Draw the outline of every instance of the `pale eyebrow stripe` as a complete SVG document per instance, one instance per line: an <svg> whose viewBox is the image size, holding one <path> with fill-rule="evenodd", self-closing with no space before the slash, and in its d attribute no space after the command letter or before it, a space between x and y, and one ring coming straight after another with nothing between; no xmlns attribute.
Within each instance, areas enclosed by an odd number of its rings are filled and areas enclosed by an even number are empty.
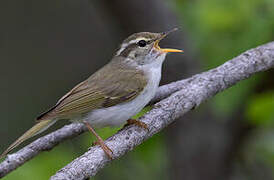
<svg viewBox="0 0 274 180"><path fill-rule="evenodd" d="M141 37L137 38L128 42L129 43L124 43L122 44L120 49L119 50L118 52L117 50L116 56L120 55L122 51L128 47L129 45L134 44L141 40L149 41L150 39L144 37Z"/></svg>

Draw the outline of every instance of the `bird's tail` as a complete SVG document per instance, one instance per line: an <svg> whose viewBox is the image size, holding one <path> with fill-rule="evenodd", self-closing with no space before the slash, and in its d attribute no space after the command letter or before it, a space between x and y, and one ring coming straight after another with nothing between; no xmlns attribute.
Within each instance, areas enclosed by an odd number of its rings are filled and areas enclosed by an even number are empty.
<svg viewBox="0 0 274 180"><path fill-rule="evenodd" d="M26 140L44 131L56 122L56 120L43 120L41 121L40 121L36 124L30 129L26 132L20 137L12 144L0 155L0 159L4 157L12 150Z"/></svg>

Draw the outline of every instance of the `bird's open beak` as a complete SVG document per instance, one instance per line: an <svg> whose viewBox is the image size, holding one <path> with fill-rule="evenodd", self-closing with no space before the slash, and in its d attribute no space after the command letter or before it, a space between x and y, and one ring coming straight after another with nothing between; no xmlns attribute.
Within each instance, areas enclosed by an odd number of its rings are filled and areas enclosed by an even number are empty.
<svg viewBox="0 0 274 180"><path fill-rule="evenodd" d="M177 28L175 28L171 30L166 32L161 33L161 37L156 40L155 40L154 44L154 48L160 51L161 52L165 53L172 52L183 52L183 50L174 49L166 48L160 48L159 43L162 39L166 37L168 34L177 30Z"/></svg>

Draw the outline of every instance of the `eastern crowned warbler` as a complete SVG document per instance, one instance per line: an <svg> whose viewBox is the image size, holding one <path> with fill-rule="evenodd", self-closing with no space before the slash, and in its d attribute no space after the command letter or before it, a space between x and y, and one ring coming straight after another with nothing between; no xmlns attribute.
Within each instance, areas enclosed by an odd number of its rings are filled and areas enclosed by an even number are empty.
<svg viewBox="0 0 274 180"><path fill-rule="evenodd" d="M67 119L73 121L82 121L87 127L97 138L97 142L102 148L108 157L112 159L112 150L106 146L98 134L94 131L93 127L117 126L123 124L128 120L128 124L134 124L148 129L146 124L137 120L129 119L139 112L154 96L159 85L161 77L161 72L162 64L168 52L183 52L182 50L172 49L163 49L159 47L158 43L168 34L176 29L167 32L159 33L142 32L131 35L124 41L109 63L96 72L87 79L76 86L59 100L56 105L46 112L40 115L37 119L37 123L20 137L4 151L1 157L3 157L20 144L26 140L42 132L59 120Z"/></svg>

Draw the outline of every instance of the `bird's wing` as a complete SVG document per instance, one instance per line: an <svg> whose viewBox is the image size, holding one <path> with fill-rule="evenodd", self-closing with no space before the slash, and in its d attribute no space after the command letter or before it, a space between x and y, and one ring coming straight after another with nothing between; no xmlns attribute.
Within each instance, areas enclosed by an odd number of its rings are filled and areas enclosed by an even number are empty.
<svg viewBox="0 0 274 180"><path fill-rule="evenodd" d="M50 119L58 117L59 118L68 118L77 115L86 113L94 109L110 107L120 103L126 102L131 100L135 98L143 90L147 83L147 80L143 72L135 69L125 68L119 67L112 69L108 64L104 68L98 71L88 79L84 81L76 86L59 100L55 106L48 111L39 116L36 120Z"/></svg>

